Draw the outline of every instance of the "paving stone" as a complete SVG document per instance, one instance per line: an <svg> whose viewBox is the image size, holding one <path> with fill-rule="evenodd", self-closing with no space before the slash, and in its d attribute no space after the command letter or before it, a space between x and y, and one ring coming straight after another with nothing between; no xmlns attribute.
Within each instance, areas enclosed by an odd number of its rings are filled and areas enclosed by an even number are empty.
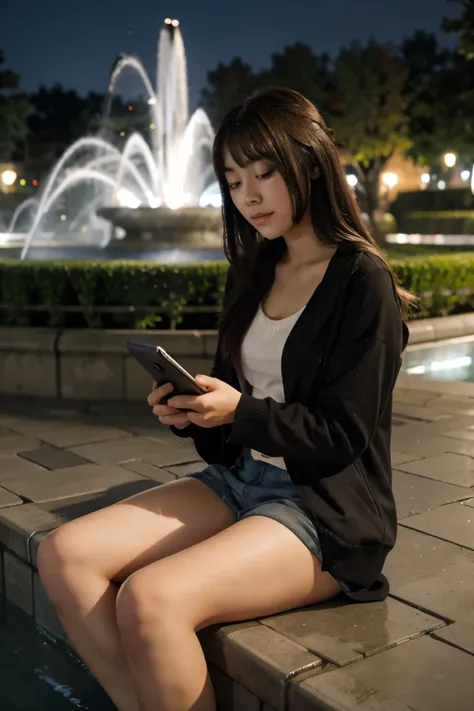
<svg viewBox="0 0 474 711"><path fill-rule="evenodd" d="M254 622L246 622L210 628L199 633L207 659L223 672L278 711L284 711L284 683L287 676L304 667L316 670L322 666L322 660L300 645L264 625Z"/></svg>
<svg viewBox="0 0 474 711"><path fill-rule="evenodd" d="M29 476L34 477L45 472L44 468L30 462L16 455L0 457L0 485L3 485L5 488L10 489L9 482Z"/></svg>
<svg viewBox="0 0 474 711"><path fill-rule="evenodd" d="M128 490L131 482L145 482L149 481L138 475L119 466L100 466L96 464L90 463L70 468L50 470L43 470L39 473L18 475L2 481L2 485L15 493L28 499L32 502L38 503L68 498L69 497L95 493L115 488L118 492Z"/></svg>
<svg viewBox="0 0 474 711"><path fill-rule="evenodd" d="M426 533L434 537L460 545L460 546L474 550L474 512L471 507L467 507L460 503L453 503L431 511L427 511L404 520L402 524L407 527Z"/></svg>
<svg viewBox="0 0 474 711"><path fill-rule="evenodd" d="M398 469L402 471L436 480L445 482L464 487L469 487L474 486L474 458L465 455L453 454L442 454L426 458L417 461L399 465Z"/></svg>
<svg viewBox="0 0 474 711"><path fill-rule="evenodd" d="M196 461L186 464L168 467L167 469L172 473L178 477L183 477L188 474L200 471L206 467L207 465L205 461L198 458Z"/></svg>
<svg viewBox="0 0 474 711"><path fill-rule="evenodd" d="M474 427L470 426L460 430L448 430L443 432L442 435L445 437L462 440L474 441Z"/></svg>
<svg viewBox="0 0 474 711"><path fill-rule="evenodd" d="M31 617L33 613L32 571L29 565L18 558L8 550L4 550L3 560L4 568L4 581L5 597Z"/></svg>
<svg viewBox="0 0 474 711"><path fill-rule="evenodd" d="M465 488L452 485L399 471L394 470L392 474L393 487L397 508L398 519L403 519L454 501L465 499L467 493Z"/></svg>
<svg viewBox="0 0 474 711"><path fill-rule="evenodd" d="M24 505L7 508L0 511L0 542L26 562L30 562L29 541L32 536L37 532L44 531L48 531L56 527L62 523L60 517L55 516L33 504L22 504Z"/></svg>
<svg viewBox="0 0 474 711"><path fill-rule="evenodd" d="M396 386L393 396L394 405L401 403L424 406L437 396L425 391L413 390L407 390L397 387Z"/></svg>
<svg viewBox="0 0 474 711"><path fill-rule="evenodd" d="M262 705L260 699L235 681L233 681L233 709L236 711L261 711L261 707Z"/></svg>
<svg viewBox="0 0 474 711"><path fill-rule="evenodd" d="M468 653L474 655L474 625L464 621L462 622L457 622L440 629L432 633L432 636L436 639L443 641Z"/></svg>
<svg viewBox="0 0 474 711"><path fill-rule="evenodd" d="M443 622L396 600L389 598L383 602L369 605L363 604L348 605L345 601L332 601L323 605L306 608L263 619L263 623L317 655L339 666L345 665L398 644L442 626Z"/></svg>
<svg viewBox="0 0 474 711"><path fill-rule="evenodd" d="M12 436L6 436L0 437L0 458L7 456L15 455L20 452L33 449L40 446L41 444L38 440L34 438L16 434ZM1 465L1 459L0 461L0 467Z"/></svg>
<svg viewBox="0 0 474 711"><path fill-rule="evenodd" d="M155 466L161 466L167 468L171 466L176 466L181 464L194 463L194 460L199 458L195 451L191 452L187 450L177 448L174 446L167 449L163 449L159 454L153 454L141 456L142 461L146 462ZM197 469L199 469L199 465L198 463Z"/></svg>
<svg viewBox="0 0 474 711"><path fill-rule="evenodd" d="M464 501L464 505L471 506L469 507L474 507L474 498L472 499L471 499Z"/></svg>
<svg viewBox="0 0 474 711"><path fill-rule="evenodd" d="M416 420L430 421L449 420L452 416L445 411L436 410L431 407L417 405L396 403L393 407L394 415L397 416L412 418Z"/></svg>
<svg viewBox="0 0 474 711"><path fill-rule="evenodd" d="M208 663L208 668L216 699L217 711L233 711L233 683L231 678L227 676L211 663Z"/></svg>
<svg viewBox="0 0 474 711"><path fill-rule="evenodd" d="M33 606L35 623L44 629L56 638L67 642L67 637L65 632L62 627L55 610L47 595L42 582L36 570L33 574Z"/></svg>
<svg viewBox="0 0 474 711"><path fill-rule="evenodd" d="M119 465L125 468L160 483L165 483L176 480L177 476L166 469L138 460L133 460Z"/></svg>
<svg viewBox="0 0 474 711"><path fill-rule="evenodd" d="M71 449L71 451L92 461L102 464L114 464L138 459L154 464L163 465L176 462L167 460L179 459L179 455L174 455L174 451L183 452L183 462L189 461L186 449L178 445L170 446L168 442L149 437L131 437L123 440L95 444L83 445Z"/></svg>
<svg viewBox="0 0 474 711"><path fill-rule="evenodd" d="M33 436L48 444L58 447L70 447L90 443L115 440L130 436L130 433L121 429L110 427L105 427L97 423L66 422L56 419L48 419L50 420L34 421L25 420L18 426L23 434Z"/></svg>
<svg viewBox="0 0 474 711"><path fill-rule="evenodd" d="M467 397L451 397L447 395L443 395L430 401L429 407L434 409L443 411L446 413L461 414L470 416L474 415L474 399Z"/></svg>
<svg viewBox="0 0 474 711"><path fill-rule="evenodd" d="M395 451L391 451L391 458L392 466L395 467L400 464L408 462L415 461L422 458L422 457L418 455L408 454L401 452Z"/></svg>
<svg viewBox="0 0 474 711"><path fill-rule="evenodd" d="M474 695L474 657L429 637L424 637L393 648L381 654L365 659L357 664L334 670L305 681L290 690L290 711L313 711L317 709L332 709L358 711L438 711L472 711Z"/></svg>
<svg viewBox="0 0 474 711"><path fill-rule="evenodd" d="M63 469L76 467L88 463L90 460L68 451L48 445L45 445L39 448L28 451L19 452L19 456L35 464L37 464L49 470Z"/></svg>
<svg viewBox="0 0 474 711"><path fill-rule="evenodd" d="M387 558L384 571L390 581L391 593L400 599L449 620L461 621L474 619L474 552L464 549L457 545L437 539L409 528L399 527L397 543L394 549Z"/></svg>
<svg viewBox="0 0 474 711"><path fill-rule="evenodd" d="M18 505L22 503L22 499L0 486L0 509Z"/></svg>

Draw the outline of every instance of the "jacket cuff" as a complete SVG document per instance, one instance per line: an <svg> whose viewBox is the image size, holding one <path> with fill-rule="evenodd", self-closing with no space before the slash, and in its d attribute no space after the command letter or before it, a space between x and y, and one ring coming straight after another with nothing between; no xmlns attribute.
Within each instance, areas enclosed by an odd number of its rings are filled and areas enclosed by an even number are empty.
<svg viewBox="0 0 474 711"><path fill-rule="evenodd" d="M261 440L261 436L259 437L260 428L265 425L268 418L268 412L265 400L255 398L250 395L244 393L241 397L236 409L231 431L227 443L253 447L256 441Z"/></svg>

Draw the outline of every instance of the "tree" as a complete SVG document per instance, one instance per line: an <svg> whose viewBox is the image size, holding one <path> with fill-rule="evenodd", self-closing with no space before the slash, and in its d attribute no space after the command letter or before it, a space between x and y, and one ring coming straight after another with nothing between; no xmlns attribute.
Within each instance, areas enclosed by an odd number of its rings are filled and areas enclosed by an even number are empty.
<svg viewBox="0 0 474 711"><path fill-rule="evenodd" d="M31 109L28 99L22 94L17 91L20 83L20 77L12 71L7 69L0 69L0 160L5 162L14 158L17 147L24 139L27 133L27 119ZM0 49L0 67L5 61L4 53Z"/></svg>
<svg viewBox="0 0 474 711"><path fill-rule="evenodd" d="M209 71L207 75L207 85L202 92L202 102L203 106L214 125L232 108L240 103L257 88L257 79L251 66L244 63L241 57L236 57L228 65L220 62L215 70Z"/></svg>
<svg viewBox="0 0 474 711"><path fill-rule="evenodd" d="M447 0L450 2L455 2L460 5L463 9L460 17L456 19L444 18L443 23L443 29L450 33L455 33L460 35L460 52L469 60L474 59L474 0Z"/></svg>
<svg viewBox="0 0 474 711"><path fill-rule="evenodd" d="M409 120L406 113L407 101L405 94L408 71L402 60L391 46L378 44L372 39L364 46L357 42L341 50L334 67L334 90L331 96L331 116L328 121L336 133L336 139L347 151L359 177L361 207L368 216L375 230L375 215L379 205L380 179L386 163L395 153L407 151L412 144L408 134Z"/></svg>
<svg viewBox="0 0 474 711"><path fill-rule="evenodd" d="M288 87L300 92L316 105L323 114L328 107L328 85L330 81L330 58L326 53L317 56L310 47L300 42L298 42L290 46L286 46L281 52L272 55L270 69L261 72L259 84L271 84Z"/></svg>
<svg viewBox="0 0 474 711"><path fill-rule="evenodd" d="M400 50L409 70L409 75L406 88L407 112L410 123L410 137L413 142L408 154L420 165L429 165L432 171L439 174L443 170L442 155L449 150L460 154L466 162L470 162L474 155L474 127L473 118L474 98L473 85L474 68L462 54L445 49L440 49L435 35L419 32L404 41Z"/></svg>

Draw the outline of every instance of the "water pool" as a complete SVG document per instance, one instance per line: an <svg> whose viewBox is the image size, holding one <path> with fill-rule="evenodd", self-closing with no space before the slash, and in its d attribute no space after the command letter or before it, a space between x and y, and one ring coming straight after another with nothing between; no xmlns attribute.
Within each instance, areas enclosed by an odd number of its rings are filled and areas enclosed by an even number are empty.
<svg viewBox="0 0 474 711"><path fill-rule="evenodd" d="M87 711L114 711L115 707L101 689L75 657L37 632L30 618L11 606L7 606L0 614L0 711L73 711L78 708Z"/></svg>
<svg viewBox="0 0 474 711"><path fill-rule="evenodd" d="M401 372L426 378L440 380L474 382L474 336L464 337L427 345L414 346L405 353Z"/></svg>

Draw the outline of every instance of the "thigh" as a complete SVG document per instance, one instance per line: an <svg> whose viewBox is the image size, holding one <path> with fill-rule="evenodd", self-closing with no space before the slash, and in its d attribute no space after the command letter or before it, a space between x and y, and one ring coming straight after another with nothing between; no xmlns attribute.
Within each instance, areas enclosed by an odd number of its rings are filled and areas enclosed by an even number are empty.
<svg viewBox="0 0 474 711"><path fill-rule="evenodd" d="M220 532L235 522L235 516L229 507L208 487L200 481L187 478L165 484L138 494L123 501L65 524L51 535L56 538L54 546L66 563L78 563L92 568L110 580L120 583L141 568L202 541Z"/></svg>
<svg viewBox="0 0 474 711"><path fill-rule="evenodd" d="M178 616L186 616L195 629L199 630L212 624L252 619L327 600L341 592L338 583L329 573L322 571L320 561L295 534L280 522L263 516L253 516L242 520L190 549L185 550L152 565L132 576L126 585L135 588L135 593L146 600L146 608L156 611L174 609Z"/></svg>

